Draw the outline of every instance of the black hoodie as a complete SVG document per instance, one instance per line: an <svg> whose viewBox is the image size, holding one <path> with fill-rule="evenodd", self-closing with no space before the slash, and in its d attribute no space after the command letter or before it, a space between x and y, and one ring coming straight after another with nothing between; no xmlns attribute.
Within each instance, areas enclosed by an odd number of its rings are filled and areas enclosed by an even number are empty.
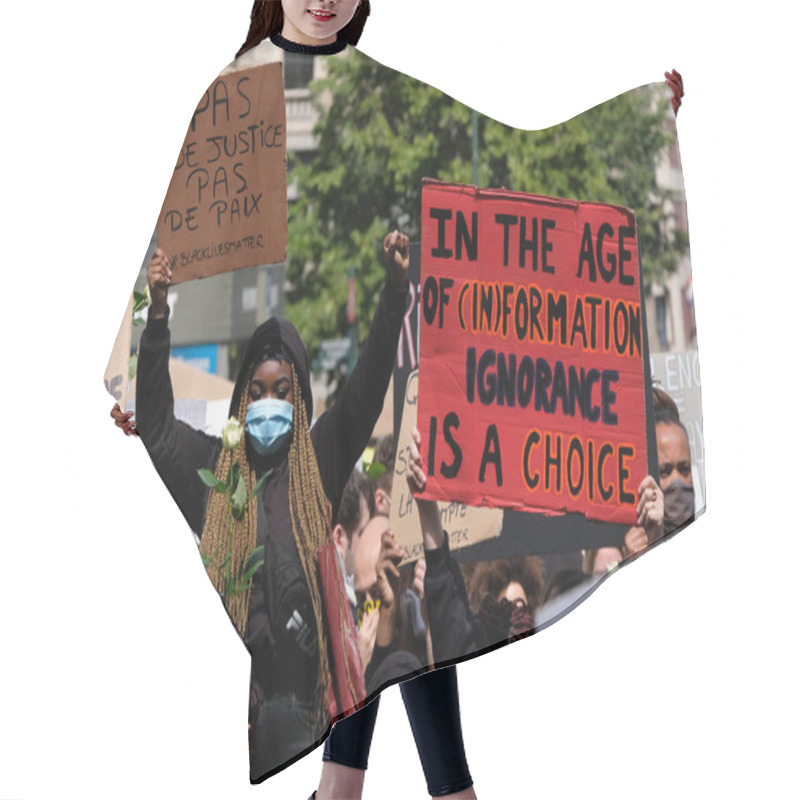
<svg viewBox="0 0 800 800"><path fill-rule="evenodd" d="M275 466L260 495L266 519L266 537L259 524L259 543L266 545L264 566L253 582L245 640L253 658L254 674L268 697L281 693L295 694L299 699L310 699L316 686L317 675L315 622L293 535L288 502L288 463L285 457ZM193 531L201 536L208 493L196 473L200 467L214 469L222 447L220 438L209 436L176 419L168 367L170 344L167 316L161 320L149 318L141 339L137 373L136 414L138 431L157 470ZM386 286L382 292L367 341L338 401L322 415L310 431L324 490L335 518L347 478L367 444L382 408L393 366L408 291ZM298 332L289 321L272 318L258 328L249 342L244 362L247 366L256 361L265 344L281 342L295 365L309 419L312 414L308 358ZM231 403L233 416L246 380L246 366L239 374ZM289 623L295 611L299 611L307 628ZM289 597L282 589L278 598L274 591L278 586L293 586Z"/></svg>

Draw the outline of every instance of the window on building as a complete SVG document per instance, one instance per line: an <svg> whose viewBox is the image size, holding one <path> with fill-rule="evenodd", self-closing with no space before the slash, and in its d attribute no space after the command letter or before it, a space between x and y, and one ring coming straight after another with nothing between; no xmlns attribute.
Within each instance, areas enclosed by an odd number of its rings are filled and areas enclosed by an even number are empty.
<svg viewBox="0 0 800 800"><path fill-rule="evenodd" d="M284 59L284 81L285 89L300 89L308 87L313 77L313 59L305 55L297 53L286 52Z"/></svg>
<svg viewBox="0 0 800 800"><path fill-rule="evenodd" d="M667 326L667 310L666 295L655 296L656 325L659 344L662 349L667 349L669 345Z"/></svg>

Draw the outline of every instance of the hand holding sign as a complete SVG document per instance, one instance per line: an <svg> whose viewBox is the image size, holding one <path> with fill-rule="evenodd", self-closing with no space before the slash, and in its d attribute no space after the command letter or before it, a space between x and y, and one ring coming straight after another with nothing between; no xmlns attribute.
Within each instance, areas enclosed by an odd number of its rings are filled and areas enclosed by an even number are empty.
<svg viewBox="0 0 800 800"><path fill-rule="evenodd" d="M400 289L408 283L409 258L409 241L408 236L396 230L386 235L384 242L384 251L386 255L392 284Z"/></svg>
<svg viewBox="0 0 800 800"><path fill-rule="evenodd" d="M684 95L683 83L682 76L674 69L670 72L665 72L666 83L673 93L671 100L671 105L676 116L681 105L681 100Z"/></svg>
<svg viewBox="0 0 800 800"><path fill-rule="evenodd" d="M137 436L139 435L136 429L133 418L134 414L132 411L122 411L119 404L115 404L111 410L110 415L115 421L115 425L121 429L128 436L132 435Z"/></svg>
<svg viewBox="0 0 800 800"><path fill-rule="evenodd" d="M420 452L421 437L418 429L415 426L412 430L412 441L409 447L408 468L407 481L411 492L415 495L424 491L427 479L424 471L422 468L422 460Z"/></svg>
<svg viewBox="0 0 800 800"><path fill-rule="evenodd" d="M624 537L624 554L627 556L635 555L645 550L648 545L647 533L644 528L638 526L634 526L627 531Z"/></svg>
<svg viewBox="0 0 800 800"><path fill-rule="evenodd" d="M152 303L151 314L155 319L161 319L167 314L167 299L168 289L172 279L172 272L169 265L169 259L160 248L156 248L148 265L146 273Z"/></svg>
<svg viewBox="0 0 800 800"><path fill-rule="evenodd" d="M416 426L412 432L412 441L409 447L409 452L407 480L409 488L415 498L419 516L424 550L436 550L444 544L444 534L441 522L441 517L437 503L432 500L421 499L419 495L426 489L427 477L424 471L422 459L419 449L421 442L421 436Z"/></svg>
<svg viewBox="0 0 800 800"><path fill-rule="evenodd" d="M663 536L664 530L664 496L661 489L652 476L647 475L638 488L639 501L637 507L637 524L644 529L647 535L648 542L652 543Z"/></svg>

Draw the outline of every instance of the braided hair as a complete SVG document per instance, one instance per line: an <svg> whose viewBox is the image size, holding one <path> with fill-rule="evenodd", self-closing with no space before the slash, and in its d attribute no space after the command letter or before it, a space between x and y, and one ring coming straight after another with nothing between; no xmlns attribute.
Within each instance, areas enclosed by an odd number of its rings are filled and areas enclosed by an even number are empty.
<svg viewBox="0 0 800 800"><path fill-rule="evenodd" d="M292 531L311 600L316 624L318 663L317 686L313 700L315 731L323 727L326 696L331 676L323 602L318 570L318 549L330 541L331 507L324 490L310 434L307 400L301 387L296 366L292 365L293 407L292 437L287 457L289 470L289 508ZM258 542L258 494L250 499L241 520L229 521L227 494L213 491L209 495L200 547L210 579L222 597L227 611L240 636L244 639L251 593L249 586L239 593L227 591L227 568L231 570L234 586L238 585L246 569L246 561ZM247 457L246 436L243 435L234 451L221 450L215 470L216 479L224 482L232 464L238 461L249 497L257 483L257 476ZM243 370L237 383L238 407L232 409L233 414L244 428L250 397L246 389L258 364L264 360L263 356ZM230 567L223 563L224 554L231 551ZM266 352L275 353L271 347Z"/></svg>
<svg viewBox="0 0 800 800"><path fill-rule="evenodd" d="M230 563L234 585L238 585L244 570L246 559L256 546L257 538L257 497L250 498L241 521L233 520L229 525L228 494L211 491L207 503L203 531L200 543L200 552L206 564L207 573L213 584L224 600L225 607L240 636L244 639L249 608L250 592L249 588L238 594L227 592L227 570L223 563L226 554L230 548ZM246 485L247 497L251 494L256 483L256 478L247 458L244 434L234 450L222 449L215 470L216 479L225 483L232 464L238 462ZM235 417L244 428L249 397L246 392L242 392ZM248 380L252 377L253 368L250 368Z"/></svg>
<svg viewBox="0 0 800 800"><path fill-rule="evenodd" d="M255 0L251 12L251 21L249 30L245 41L236 54L237 58L241 55L272 35L281 33L284 21L282 6L280 0ZM339 32L339 38L343 38L351 45L357 45L370 11L370 5L369 0L361 0L351 21Z"/></svg>
<svg viewBox="0 0 800 800"><path fill-rule="evenodd" d="M318 569L318 549L330 541L331 519L331 508L323 488L315 453L311 439L308 418L303 407L297 369L292 369L294 401L294 420L292 441L289 453L289 506L292 528L300 559L308 586L315 618L319 659L318 668L318 681L314 699L314 729L319 730L322 726L326 697L331 677L324 612Z"/></svg>

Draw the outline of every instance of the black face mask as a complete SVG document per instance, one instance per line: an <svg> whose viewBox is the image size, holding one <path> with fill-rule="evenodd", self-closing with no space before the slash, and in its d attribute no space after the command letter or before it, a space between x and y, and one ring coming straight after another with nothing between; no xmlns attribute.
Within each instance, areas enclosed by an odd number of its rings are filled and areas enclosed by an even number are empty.
<svg viewBox="0 0 800 800"><path fill-rule="evenodd" d="M674 479L664 490L664 533L668 534L694 516L695 506L694 488L680 479Z"/></svg>

